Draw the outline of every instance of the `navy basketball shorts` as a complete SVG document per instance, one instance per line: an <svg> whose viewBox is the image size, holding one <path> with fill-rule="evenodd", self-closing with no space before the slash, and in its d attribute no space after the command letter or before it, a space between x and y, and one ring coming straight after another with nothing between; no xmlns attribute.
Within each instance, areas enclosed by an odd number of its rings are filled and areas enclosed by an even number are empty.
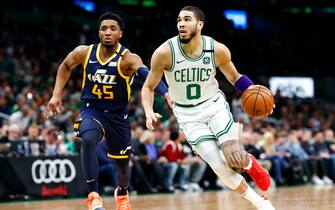
<svg viewBox="0 0 335 210"><path fill-rule="evenodd" d="M84 128L80 127L80 121L82 121L86 118L92 119L99 124L101 128L109 150L108 157L116 159L124 159L128 158L132 150L131 147L131 135L130 122L127 118L127 114L120 112L106 112L99 110L91 108L83 108L80 113L80 120L77 126L78 131L80 137L80 133L89 128Z"/></svg>

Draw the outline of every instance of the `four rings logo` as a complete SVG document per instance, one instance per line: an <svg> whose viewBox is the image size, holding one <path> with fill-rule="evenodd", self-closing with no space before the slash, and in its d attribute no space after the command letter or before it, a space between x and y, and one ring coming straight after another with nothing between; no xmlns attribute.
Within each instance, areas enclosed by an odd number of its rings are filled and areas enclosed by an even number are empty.
<svg viewBox="0 0 335 210"><path fill-rule="evenodd" d="M31 169L32 176L33 180L36 184L47 183L58 183L63 182L68 183L72 181L75 177L76 175L76 171L75 167L71 161L66 159L63 160L59 159L52 160L48 159L44 160L37 160L33 162Z"/></svg>

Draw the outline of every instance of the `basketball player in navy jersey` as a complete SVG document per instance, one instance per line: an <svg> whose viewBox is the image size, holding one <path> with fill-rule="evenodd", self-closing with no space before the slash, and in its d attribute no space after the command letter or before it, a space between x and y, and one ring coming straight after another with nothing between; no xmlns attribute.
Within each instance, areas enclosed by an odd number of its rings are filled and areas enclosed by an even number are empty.
<svg viewBox="0 0 335 210"><path fill-rule="evenodd" d="M144 81L148 73L148 69L144 65L141 59L138 55L132 53L119 43L124 27L122 20L118 15L109 12L102 15L99 19L99 35L100 43L87 46L82 45L77 47L71 52L66 57L59 67L52 97L49 102L45 112L47 116L54 116L60 113L61 109L61 95L64 87L70 76L72 69L80 64L83 66L82 92L81 98L82 106L79 123L74 125L83 141L81 156L83 169L85 174L89 193L87 202L89 210L102 210L104 209L102 200L98 193L98 163L95 150L98 142L104 137L106 140L109 150L108 156L114 159L118 170L118 186L115 192L115 199L117 203L117 210L131 210L127 188L130 175L129 161L129 157L131 150L131 142L130 123L127 117L127 107L130 97L131 89L130 84L135 74ZM168 90L165 84L161 82L155 92L165 96L168 101Z"/></svg>

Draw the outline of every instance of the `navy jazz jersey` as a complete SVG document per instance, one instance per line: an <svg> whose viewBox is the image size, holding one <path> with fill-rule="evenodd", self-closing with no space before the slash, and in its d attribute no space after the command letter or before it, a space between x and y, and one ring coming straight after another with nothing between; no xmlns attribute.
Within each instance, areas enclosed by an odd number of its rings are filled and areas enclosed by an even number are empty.
<svg viewBox="0 0 335 210"><path fill-rule="evenodd" d="M102 111L116 112L119 111L127 112L127 105L129 101L130 97L131 90L130 85L130 77L126 76L121 72L120 65L123 55L126 53L127 49L119 43L115 53L109 58L104 62L99 58L100 44L95 44L90 46L85 60L84 67L82 85L82 93L81 98L84 103L83 105L87 107L91 106L92 108L96 108Z"/></svg>

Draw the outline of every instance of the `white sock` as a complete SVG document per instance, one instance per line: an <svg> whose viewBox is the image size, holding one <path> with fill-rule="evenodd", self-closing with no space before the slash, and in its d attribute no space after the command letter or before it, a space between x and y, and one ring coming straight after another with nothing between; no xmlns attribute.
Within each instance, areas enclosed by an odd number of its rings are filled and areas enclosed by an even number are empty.
<svg viewBox="0 0 335 210"><path fill-rule="evenodd" d="M244 194L240 195L250 201L256 208L258 208L264 200L261 196L259 196L249 185L248 187Z"/></svg>

